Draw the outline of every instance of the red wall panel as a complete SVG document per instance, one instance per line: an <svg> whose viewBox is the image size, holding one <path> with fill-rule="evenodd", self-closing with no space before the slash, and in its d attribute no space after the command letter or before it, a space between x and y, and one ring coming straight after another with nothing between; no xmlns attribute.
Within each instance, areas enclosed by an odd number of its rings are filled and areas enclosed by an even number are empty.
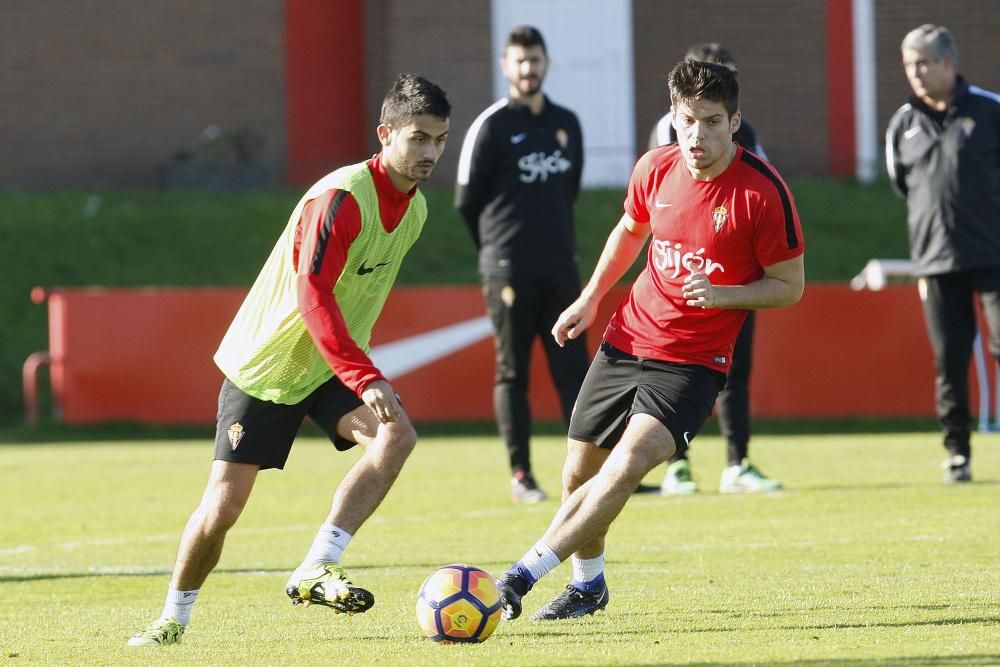
<svg viewBox="0 0 1000 667"><path fill-rule="evenodd" d="M363 75L365 50L363 4L357 0L285 0L285 67L288 116L288 180L291 185L301 186L308 185L339 166L366 159L367 130Z"/></svg>
<svg viewBox="0 0 1000 667"><path fill-rule="evenodd" d="M215 416L217 394L222 377L211 358L246 291L241 289L83 289L54 290L49 295L51 369L56 403L66 422L138 421L156 423L211 423ZM933 365L915 287L898 285L879 292L852 292L847 286L813 284L796 307L759 312L751 390L752 413L759 417L933 416ZM474 421L492 419L493 344L488 331L481 339L391 381L415 421ZM373 347L484 316L480 289L472 287L399 287L392 292L373 336ZM532 411L537 418L556 420L561 416L540 345L536 345L532 368ZM605 298L598 321L589 333L590 347L595 349L606 321L625 291L621 287Z"/></svg>

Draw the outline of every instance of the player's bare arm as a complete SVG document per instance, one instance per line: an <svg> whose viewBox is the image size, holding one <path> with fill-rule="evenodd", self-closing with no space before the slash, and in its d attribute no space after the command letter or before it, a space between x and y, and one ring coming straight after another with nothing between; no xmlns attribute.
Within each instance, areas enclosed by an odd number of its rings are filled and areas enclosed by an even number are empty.
<svg viewBox="0 0 1000 667"><path fill-rule="evenodd" d="M385 380L377 380L370 383L362 393L361 399L375 415L381 423L396 422L402 412L402 408L391 385Z"/></svg>
<svg viewBox="0 0 1000 667"><path fill-rule="evenodd" d="M568 340L577 338L593 321L596 316L598 306L602 298L625 273L638 256L651 232L649 224L639 224L626 214L620 220L611 233L599 259L593 274L576 301L561 314L552 330L552 336L561 347Z"/></svg>
<svg viewBox="0 0 1000 667"><path fill-rule="evenodd" d="M764 267L764 276L759 280L746 285L730 286L713 285L705 273L693 272L686 277L682 293L687 305L705 308L720 308L753 310L791 306L800 299L804 290L804 258L800 256Z"/></svg>

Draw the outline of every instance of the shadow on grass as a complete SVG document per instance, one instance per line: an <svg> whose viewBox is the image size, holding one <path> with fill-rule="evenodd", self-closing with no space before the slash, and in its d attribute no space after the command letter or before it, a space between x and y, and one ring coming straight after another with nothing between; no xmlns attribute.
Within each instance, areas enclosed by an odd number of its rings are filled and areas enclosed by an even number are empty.
<svg viewBox="0 0 1000 667"><path fill-rule="evenodd" d="M814 659L791 658L780 661L769 659L765 662L751 659L743 661L655 662L629 663L641 667L718 667L729 666L736 667L766 664L779 665L806 665L812 667L822 666L887 665L891 667L930 666L952 667L993 666L1000 664L1000 654L981 653L958 655L933 655L877 657ZM609 628L597 626L590 628L583 627L587 620L566 622L574 625L568 630L539 631L539 627L557 627L547 626L543 623L527 623L517 629L516 634L497 634L494 639L528 641L534 644L544 643L551 639L561 644L568 639L579 641L582 636L603 637L609 634ZM983 617L947 619L904 623L857 625L795 626L764 629L796 630L865 628L870 627L897 627L976 624L994 624L1000 619L996 615ZM616 628L612 632L617 639L623 636L649 637L647 631ZM719 628L712 632L745 632L745 629ZM694 631L680 629L672 632L684 633ZM820 637L812 636L818 642L822 641ZM510 641L511 647L516 645L515 641Z"/></svg>
<svg viewBox="0 0 1000 667"><path fill-rule="evenodd" d="M819 492L834 491L838 492L847 491L868 491L874 489L901 489L925 487L939 488L950 487L955 489L984 487L989 486L999 486L1000 482L993 480L975 480L971 482L958 484L944 484L936 479L929 477L927 481L907 483L892 482L863 485L851 485L823 484L812 486L795 487L785 491L800 491Z"/></svg>
<svg viewBox="0 0 1000 667"><path fill-rule="evenodd" d="M6 444L44 444L74 442L153 440L159 439L186 440L211 443L214 439L214 425L154 425L131 423L124 423L78 426L73 426L47 420L35 427L21 426L0 426L0 447Z"/></svg>
<svg viewBox="0 0 1000 667"><path fill-rule="evenodd" d="M881 666L896 667L926 666L957 667L995 666L1000 664L1000 654L977 654L973 655L946 655L936 656L932 655L868 658L851 659L847 658L825 659L796 659L785 661L768 660L766 664L777 665L804 665L809 667L871 665L876 664ZM668 663L663 662L633 663L637 667L710 667L729 667L754 666L765 664L757 661L696 662Z"/></svg>
<svg viewBox="0 0 1000 667"><path fill-rule="evenodd" d="M119 578L158 577L169 576L172 572L172 568L144 568L120 569L109 567L86 571L54 572L28 572L20 574L0 574L0 584L33 582L53 580L99 578ZM212 571L212 577L222 574L277 575L288 576L294 569L294 564L287 567L272 568L217 568ZM382 564L356 564L349 567L351 573L385 569L399 570L400 565L386 563ZM442 565L442 563L407 563L401 567L411 570L429 573ZM500 567L500 563L481 563L482 567Z"/></svg>
<svg viewBox="0 0 1000 667"><path fill-rule="evenodd" d="M767 630L785 630L794 631L807 630L811 631L882 628L900 628L934 626L948 626L970 624L988 624L993 625L1000 622L1000 615L988 615L984 616L946 618L930 620L859 623L833 623L823 624L781 625L763 628ZM746 629L737 629L725 627L717 628L693 628L674 630L678 633L703 633L742 632Z"/></svg>
<svg viewBox="0 0 1000 667"><path fill-rule="evenodd" d="M966 617L952 617L929 620L897 621L862 623L794 624L767 626L753 628L725 626L711 627L681 627L671 630L675 634L742 633L752 631L762 631L769 632L777 630L792 631L811 631L886 628L928 627L979 624L996 625L1000 620L1000 614ZM596 625L588 628L582 627L583 622L579 622L571 631L547 631L539 635L539 638L559 637L561 636L602 635L608 631L604 625ZM616 628L615 634L632 634L641 635L646 634L646 630L623 630ZM534 624L530 626L536 630L545 626L541 624Z"/></svg>
<svg viewBox="0 0 1000 667"><path fill-rule="evenodd" d="M96 441L125 441L162 439L210 442L214 439L214 425L157 425L134 423L122 423L74 426L47 420L34 427L12 424L0 424L0 444L35 444ZM755 420L753 426L755 435L810 435L884 433L936 433L938 429L933 420L909 419L864 419L821 420ZM498 436L496 425L491 421L466 423L440 422L415 424L421 437L443 437ZM559 422L536 422L533 426L533 435L563 437L566 433L566 426ZM299 434L305 437L324 437L324 432L308 421ZM719 432L717 420L711 419L700 434L708 436L718 436Z"/></svg>
<svg viewBox="0 0 1000 667"><path fill-rule="evenodd" d="M169 568L152 568L132 571L110 569L84 572L48 572L17 574L0 574L0 584L34 582L52 580L79 579L111 577L115 578L122 577L130 578L139 577L158 577L169 576L173 570ZM295 568L235 568L233 569L215 569L212 574L288 574ZM358 567L352 569L363 569Z"/></svg>

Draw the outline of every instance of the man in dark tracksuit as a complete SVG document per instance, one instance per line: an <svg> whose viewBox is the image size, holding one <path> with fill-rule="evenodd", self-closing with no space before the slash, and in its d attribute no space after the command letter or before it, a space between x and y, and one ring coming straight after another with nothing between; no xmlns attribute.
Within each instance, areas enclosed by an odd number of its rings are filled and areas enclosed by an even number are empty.
<svg viewBox="0 0 1000 667"><path fill-rule="evenodd" d="M977 328L973 297L977 294L989 328L989 349L1000 360L1000 96L970 85L957 73L958 55L954 40L947 28L926 24L908 33L902 43L902 65L914 95L891 118L886 137L886 159L892 186L907 201L910 250L916 266L925 320L936 364L936 411L950 457L945 463L945 483L971 481L970 415L968 381L968 368Z"/></svg>
<svg viewBox="0 0 1000 667"><path fill-rule="evenodd" d="M572 208L579 190L583 164L582 132L574 113L551 102L540 90L548 63L544 40L536 29L524 25L510 32L500 63L509 85L509 97L490 106L472 124L463 143L458 170L456 204L479 250L479 266L487 306L495 331L496 361L494 404L499 429L507 447L512 474L512 497L515 502L534 503L546 498L531 474L530 451L531 418L528 397L529 363L533 341L541 336L566 423L589 365L586 343L581 337L561 349L549 334L559 314L578 297L580 287Z"/></svg>
<svg viewBox="0 0 1000 667"><path fill-rule="evenodd" d="M755 323L755 312L750 310L736 340L726 384L716 400L720 429L727 442L727 466L720 481L720 491L724 493L747 493L778 490L783 487L780 481L769 478L751 463L748 457L750 435L749 383L752 363L752 352ZM691 474L687 450L677 452L669 459L667 472L659 490L664 495L696 493L698 487ZM696 44L688 49L685 57L735 67L735 58L729 50L717 43ZM677 136L672 124L672 113L667 112L655 125L649 140L649 150L677 142ZM742 117L740 125L732 137L736 143L766 160L767 156L753 128L746 119Z"/></svg>

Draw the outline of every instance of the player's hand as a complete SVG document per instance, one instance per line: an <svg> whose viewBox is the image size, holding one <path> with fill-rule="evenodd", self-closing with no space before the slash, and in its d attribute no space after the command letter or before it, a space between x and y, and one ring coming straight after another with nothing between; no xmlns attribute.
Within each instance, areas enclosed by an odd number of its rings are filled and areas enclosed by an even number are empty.
<svg viewBox="0 0 1000 667"><path fill-rule="evenodd" d="M597 309L596 305L578 298L575 302L568 307L558 318L551 332L553 337L559 346L563 347L567 340L576 339L592 323L596 316Z"/></svg>
<svg viewBox="0 0 1000 667"><path fill-rule="evenodd" d="M368 385L361 396L362 401L369 407L381 423L395 422L402 413L402 408L391 385L386 380L377 380Z"/></svg>
<svg viewBox="0 0 1000 667"><path fill-rule="evenodd" d="M685 278L682 290L682 295L685 300L686 305L704 308L713 308L718 307L718 295L716 289L711 283L705 274L698 272L692 272Z"/></svg>

